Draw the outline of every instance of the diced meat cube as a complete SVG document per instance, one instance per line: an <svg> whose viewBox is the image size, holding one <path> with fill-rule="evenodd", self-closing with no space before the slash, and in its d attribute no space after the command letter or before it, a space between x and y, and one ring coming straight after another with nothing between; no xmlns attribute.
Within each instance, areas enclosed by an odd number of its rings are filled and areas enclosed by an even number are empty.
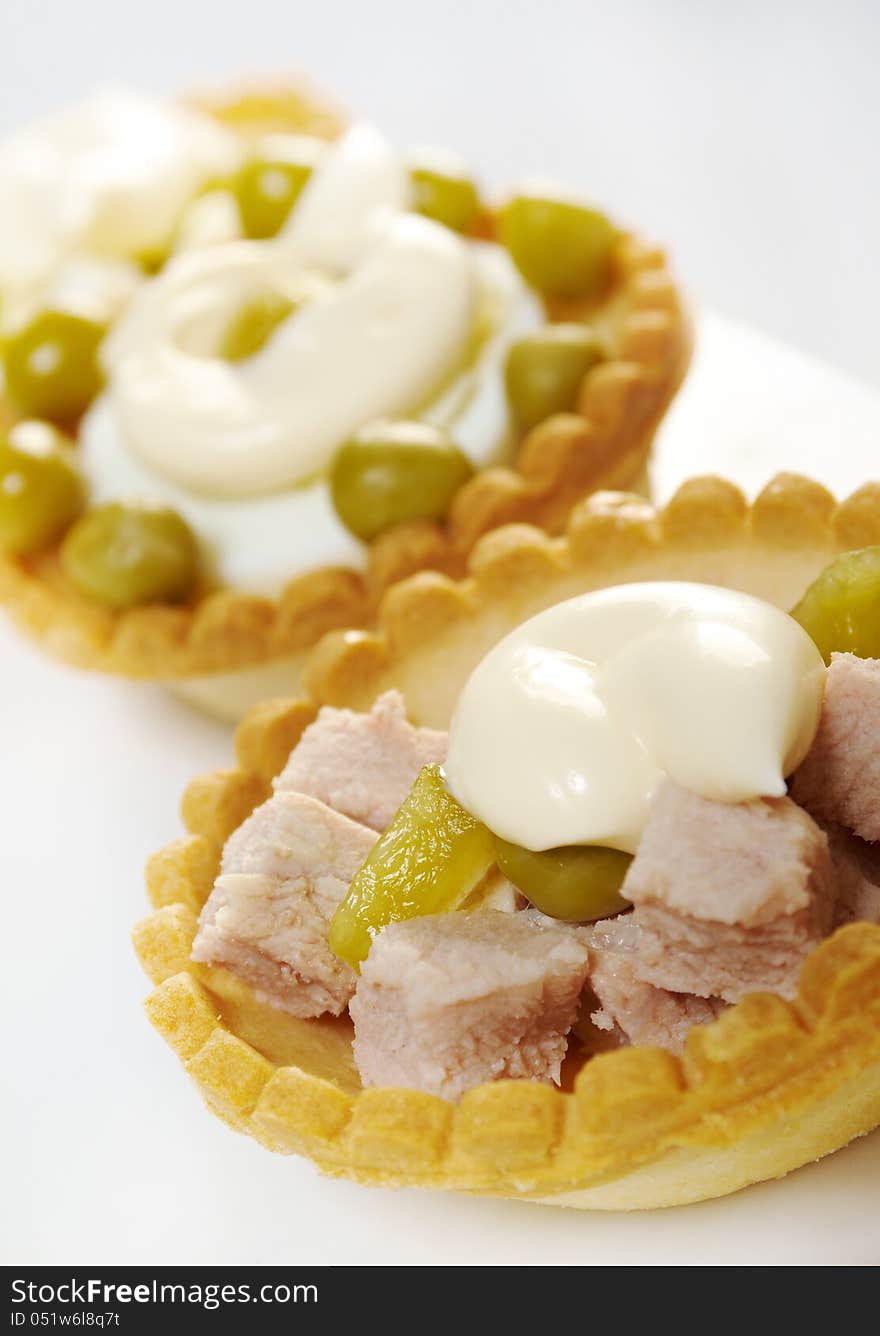
<svg viewBox="0 0 880 1336"><path fill-rule="evenodd" d="M276 794L260 806L232 834L224 847L221 864L221 873L256 873L286 880L304 877L317 881L328 875L349 882L365 860L377 837L374 831L331 809L318 799L300 793L286 792Z"/></svg>
<svg viewBox="0 0 880 1336"><path fill-rule="evenodd" d="M789 790L793 798L819 820L844 826L866 841L880 841L880 659L860 659L852 654L834 654L827 675L824 702L818 731L811 750L792 778Z"/></svg>
<svg viewBox="0 0 880 1336"><path fill-rule="evenodd" d="M750 991L769 990L792 996L804 956L830 931L835 897L827 838L811 818L787 797L734 805L712 802L667 782L658 791L636 855L621 890L637 906L630 920L639 933L636 968L640 979L670 991L733 1001Z"/></svg>
<svg viewBox="0 0 880 1336"><path fill-rule="evenodd" d="M227 967L252 985L259 1000L299 1017L342 1013L354 991L355 972L332 953L328 944L329 921L376 840L375 832L337 813L318 800L300 793L277 793L253 813L230 838L224 850L221 873L202 912L191 958L196 961Z"/></svg>
<svg viewBox="0 0 880 1336"><path fill-rule="evenodd" d="M275 783L277 791L295 791L311 795L341 813L377 831L386 830L421 770L425 764L444 762L447 752L447 733L413 726L406 719L404 701L399 692L391 691L378 698L369 714L325 706L305 731Z"/></svg>
<svg viewBox="0 0 880 1336"><path fill-rule="evenodd" d="M653 903L687 916L734 926L756 927L809 908L815 898L815 870L827 870L827 838L813 820L788 798L758 800L747 803L724 803L707 800L668 781L658 788L646 827L621 892L637 906Z"/></svg>
<svg viewBox="0 0 880 1336"><path fill-rule="evenodd" d="M709 1023L728 1005L719 998L705 998L660 988L640 977L639 949L643 936L634 914L627 913L586 926L560 923L533 909L524 912L536 921L574 934L589 949L589 980L581 998L579 1012L574 1031L583 1048L591 1054L627 1045L658 1046L680 1053L687 1034L694 1025Z"/></svg>
<svg viewBox="0 0 880 1336"><path fill-rule="evenodd" d="M677 1053L682 1051L687 1034L694 1025L707 1024L714 1020L727 1005L719 999L700 997L659 988L639 978L635 957L629 953L591 948L589 980L599 1006L590 1016L591 1022L601 1030L619 1032L622 1041L633 1045L658 1046Z"/></svg>
<svg viewBox="0 0 880 1336"><path fill-rule="evenodd" d="M557 1081L588 966L588 951L571 932L538 926L529 916L482 909L467 913L440 914L388 925L378 935L362 968L350 1009L355 1028L354 1057L365 1086L387 1085L417 1088L454 1101L476 1084L502 1078Z"/></svg>
<svg viewBox="0 0 880 1336"><path fill-rule="evenodd" d="M880 923L880 844L868 844L841 827L829 827L827 833L837 892L835 912L835 926L862 920Z"/></svg>

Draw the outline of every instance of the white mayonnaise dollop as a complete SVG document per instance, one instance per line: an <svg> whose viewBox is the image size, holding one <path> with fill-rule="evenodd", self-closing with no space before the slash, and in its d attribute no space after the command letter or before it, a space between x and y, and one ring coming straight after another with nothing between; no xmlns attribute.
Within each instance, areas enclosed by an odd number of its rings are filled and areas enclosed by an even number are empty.
<svg viewBox="0 0 880 1336"><path fill-rule="evenodd" d="M232 172L243 152L236 137L205 115L185 107L157 102L127 91L108 89L96 93L83 102L19 131L0 145L0 292L5 303L20 304L24 294L41 289L73 255L129 258L160 251L169 245L183 207L206 180Z"/></svg>
<svg viewBox="0 0 880 1336"><path fill-rule="evenodd" d="M478 309L479 275L472 247L449 230L405 210L409 189L404 160L371 128L357 125L322 157L280 237L272 242L241 242L184 253L172 261L159 278L143 287L104 346L110 397L124 441L149 466L179 486L207 495L245 497L296 485L324 470L338 445L367 421L411 413L434 395L464 358ZM218 332L237 309L269 291L286 294L298 305L258 353L242 362L230 362L187 340L193 324L214 316Z"/></svg>
<svg viewBox="0 0 880 1336"><path fill-rule="evenodd" d="M302 301L301 308L285 320L261 351L240 364L191 352L174 339L174 331L151 325L134 351L131 325L145 315L135 297L130 321L124 317L108 349L110 392L125 441L151 466L179 484L204 494L248 496L295 485L325 468L338 445L365 422L410 411L434 391L462 354L475 317L478 290L472 256L452 234L414 215L402 214L391 220L367 258L342 282L310 287L315 277L283 249L271 251L260 243L211 248L172 263L167 271L167 288L183 277L176 266L186 264L189 277L202 260L219 307L224 289L238 286L244 304L268 288ZM161 319L188 316L188 290L178 306L152 307ZM142 289L150 300L161 294Z"/></svg>
<svg viewBox="0 0 880 1336"><path fill-rule="evenodd" d="M294 575L325 566L365 567L366 548L335 515L326 478L320 477L293 488L246 496L207 495L188 489L167 477L126 446L110 396L103 394L80 426L79 457L94 503L134 497L174 507L190 524L200 541L206 573L222 585L274 597ZM541 319L540 307L523 285L506 253L497 246L474 245L481 305L487 307L491 331L469 365L417 416L449 432L477 467L486 467L497 458L509 430L502 367L509 342L531 330ZM190 332L193 342L213 337L213 314L206 315L204 327L195 312ZM204 251L205 262L211 265L210 250Z"/></svg>
<svg viewBox="0 0 880 1336"><path fill-rule="evenodd" d="M786 793L785 778L807 753L818 725L825 675L824 663L811 639L791 617L764 601L729 590L697 584L663 582L620 586L574 598L544 611L517 628L488 653L465 684L452 721L446 773L456 799L500 836L536 851L571 844L597 844L634 852L644 828L654 790L665 776L708 799L735 802Z"/></svg>
<svg viewBox="0 0 880 1336"><path fill-rule="evenodd" d="M325 472L339 443L369 420L397 415L416 417L447 430L478 468L498 460L511 435L502 370L509 343L544 322L543 309L500 246L465 240L408 210L409 180L404 158L370 127L357 126L318 155L312 175L280 236L272 241L199 245L175 257L157 278L143 285L103 345L109 388L82 422L79 454L95 501L134 496L172 505L190 522L201 541L206 568L221 584L271 595L300 572L332 563L364 567L365 548L335 517ZM286 295L299 306L254 356L234 364L215 355L230 321L248 301L269 291Z"/></svg>

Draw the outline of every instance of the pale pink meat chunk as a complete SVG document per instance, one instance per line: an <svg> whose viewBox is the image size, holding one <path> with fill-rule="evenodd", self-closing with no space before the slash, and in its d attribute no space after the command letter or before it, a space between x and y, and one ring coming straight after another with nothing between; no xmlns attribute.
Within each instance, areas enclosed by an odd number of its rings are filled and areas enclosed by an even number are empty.
<svg viewBox="0 0 880 1336"><path fill-rule="evenodd" d="M557 1082L588 967L588 951L571 932L538 926L529 916L484 909L466 913L439 914L392 924L380 931L362 968L350 1009L355 1028L354 1055L364 1086L389 1085L420 1089L454 1101L475 1084L505 1078Z"/></svg>
<svg viewBox="0 0 880 1336"><path fill-rule="evenodd" d="M314 797L284 791L267 800L232 834L224 850L220 876L201 914L192 953L193 960L226 967L251 984L259 1000L301 1018L343 1012L357 981L353 970L332 953L328 944L329 921L377 838L375 832L335 812Z"/></svg>
<svg viewBox="0 0 880 1336"><path fill-rule="evenodd" d="M835 909L835 926L861 920L880 923L880 844L869 844L842 827L829 826L827 831L832 864L837 888L837 901Z"/></svg>
<svg viewBox="0 0 880 1336"><path fill-rule="evenodd" d="M880 659L860 659L852 654L834 654L828 671L823 708L818 731L810 752L792 778L790 788L791 796L819 820L845 826L866 841L880 841Z"/></svg>
<svg viewBox="0 0 880 1336"><path fill-rule="evenodd" d="M795 991L798 971L806 955L831 929L835 895L827 837L807 814L786 797L733 805L712 802L667 782L659 789L643 836L621 892L635 904L631 928L639 933L635 959L638 976L644 981L673 992L734 1001L746 993L766 989L790 995Z"/></svg>
<svg viewBox="0 0 880 1336"><path fill-rule="evenodd" d="M313 796L339 812L379 832L387 828L424 765L446 760L447 733L413 726L407 721L403 699L399 692L389 691L378 699L368 714L325 706L304 733L274 785L278 791L295 791Z"/></svg>
<svg viewBox="0 0 880 1336"><path fill-rule="evenodd" d="M728 1005L718 998L706 998L665 990L641 979L638 974L636 957L629 953L591 947L589 981L599 1006L589 1017L599 1030L618 1033L621 1043L661 1047L677 1053L682 1051L686 1037L693 1026L711 1023Z"/></svg>

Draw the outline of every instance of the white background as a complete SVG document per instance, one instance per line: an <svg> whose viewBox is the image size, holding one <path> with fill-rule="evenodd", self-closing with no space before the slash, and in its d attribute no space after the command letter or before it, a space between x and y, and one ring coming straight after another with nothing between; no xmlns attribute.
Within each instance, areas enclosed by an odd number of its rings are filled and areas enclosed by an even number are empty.
<svg viewBox="0 0 880 1336"><path fill-rule="evenodd" d="M6 0L0 7L0 129L76 97L96 81L116 79L168 93L249 73L303 71L404 142L445 143L467 154L493 187L535 173L578 182L604 204L672 246L691 289L726 314L744 319L880 384L880 339L874 331L880 308L880 198L877 137L880 124L880 6L870 0L513 0L150 0L136 4L113 0Z"/></svg>
<svg viewBox="0 0 880 1336"><path fill-rule="evenodd" d="M178 793L193 772L229 761L229 736L154 690L86 678L44 661L0 627L0 783L4 944L0 996L4 1027L0 1108L4 1185L1 1260L20 1263L463 1263L876 1262L880 1256L876 1205L880 1152L877 1136L786 1180L715 1203L652 1216L590 1216L522 1205L364 1190L321 1179L305 1162L276 1159L206 1115L173 1058L139 1015L146 987L127 944L129 926L145 909L139 870L147 853L176 834ZM0 128L8 128L111 77L163 92L246 73L305 70L402 141L446 142L466 152L492 185L534 172L577 181L613 210L669 244L694 295L879 385L880 219L876 138L880 117L880 8L869 3L806 4L586 3L582 0L447 0L443 3L261 0L196 6L169 0L135 6L98 0L51 4L30 0L0 13ZM756 444L742 481L759 482L761 449L790 463L812 424L811 460L823 441L859 442L837 474L841 487L872 472L880 406L801 361L712 327L710 353L664 437L660 476L665 490L684 463L731 462L738 432L729 366L748 364L739 411ZM726 395L723 451L708 421L719 391Z"/></svg>

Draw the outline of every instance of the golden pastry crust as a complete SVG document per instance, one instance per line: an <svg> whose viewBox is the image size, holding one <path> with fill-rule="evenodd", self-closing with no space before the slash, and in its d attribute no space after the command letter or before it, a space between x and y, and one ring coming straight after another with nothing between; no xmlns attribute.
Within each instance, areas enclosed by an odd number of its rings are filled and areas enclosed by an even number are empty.
<svg viewBox="0 0 880 1336"><path fill-rule="evenodd" d="M498 1082L469 1091L457 1107L418 1091L361 1088L351 1059L351 1028L345 1019L298 1020L256 1003L248 987L228 973L189 961L199 911L212 887L224 841L268 789L322 698L360 708L393 680L418 701L412 714L443 724L459 684L487 646L527 613L564 595L631 578L713 579L788 604L835 552L880 540L880 485L867 486L840 505L819 485L790 475L777 478L749 508L738 489L718 478L692 480L659 512L637 497L605 494L579 506L564 538L554 540L526 526L512 526L481 540L463 582L419 575L387 594L377 633L331 637L313 656L311 678L319 692L311 700L267 702L245 718L236 735L238 768L198 779L187 790L182 811L190 833L152 858L146 878L154 912L134 929L135 947L156 988L146 1003L150 1020L176 1051L212 1110L274 1151L304 1153L327 1172L374 1184L423 1186L522 1197L596 1209L650 1208L713 1197L788 1171L837 1148L880 1123L880 926L860 922L841 929L809 956L793 1004L769 994L751 994L711 1025L692 1030L681 1059L658 1049L630 1048L599 1055L583 1065L576 1051L566 1060L562 1090L524 1082Z"/></svg>
<svg viewBox="0 0 880 1336"><path fill-rule="evenodd" d="M576 413L557 415L538 425L523 441L516 466L484 469L459 491L446 524L418 523L403 525L380 536L369 548L366 572L328 567L295 577L276 600L229 591L207 593L182 608L160 604L116 613L80 597L61 575L56 549L29 560L0 555L0 598L19 625L49 653L77 666L136 678L181 679L258 666L300 654L331 628L370 626L383 592L397 580L423 569L461 576L468 553L483 533L515 519L558 531L577 500L594 489L634 485L644 471L654 433L686 370L691 350L690 322L662 251L622 235L616 247L614 280L606 297L588 307L557 309L556 315L589 315L607 342L611 356L585 376ZM333 137L344 125L343 115L303 86L254 84L218 96L200 95L190 99L247 136L273 129L296 130ZM492 236L495 222L488 216L481 221L480 235Z"/></svg>
<svg viewBox="0 0 880 1336"><path fill-rule="evenodd" d="M187 103L211 115L245 137L255 137L269 133L298 133L331 139L342 131L348 118L343 109L331 102L323 91L318 91L304 78L257 79L217 90L195 91L184 99Z"/></svg>
<svg viewBox="0 0 880 1336"><path fill-rule="evenodd" d="M350 1033L344 1021L306 1022L268 1016L230 976L188 963L197 920L192 909L179 902L159 909L135 929L135 943L144 967L158 985L147 1000L147 1016L179 1056L211 1109L273 1151L306 1154L326 1172L384 1186L418 1186L542 1199L598 1208L653 1208L716 1196L788 1171L831 1151L880 1124L880 926L864 923L843 927L809 957L793 1004L770 994L751 994L711 1025L692 1030L681 1059L658 1049L632 1048L601 1054L582 1067L568 1090L512 1080L484 1085L466 1093L458 1107L418 1091L389 1088L359 1090L350 1055ZM181 845L181 857L192 858L191 846ZM718 1171L734 1148L734 1163Z"/></svg>

